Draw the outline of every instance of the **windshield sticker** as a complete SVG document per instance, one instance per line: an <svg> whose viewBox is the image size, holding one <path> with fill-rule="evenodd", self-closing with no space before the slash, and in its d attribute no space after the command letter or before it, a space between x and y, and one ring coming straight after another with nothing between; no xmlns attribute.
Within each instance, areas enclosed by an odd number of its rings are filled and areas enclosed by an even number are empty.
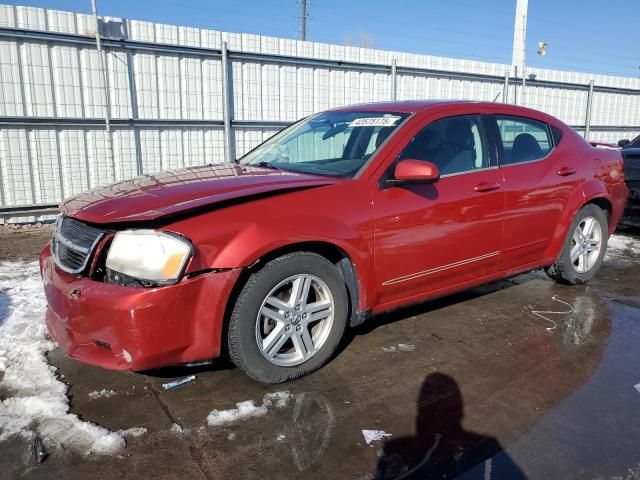
<svg viewBox="0 0 640 480"><path fill-rule="evenodd" d="M358 118L352 121L349 125L349 127L377 127L375 126L386 127L395 126L400 117L394 116L386 116L384 117Z"/></svg>

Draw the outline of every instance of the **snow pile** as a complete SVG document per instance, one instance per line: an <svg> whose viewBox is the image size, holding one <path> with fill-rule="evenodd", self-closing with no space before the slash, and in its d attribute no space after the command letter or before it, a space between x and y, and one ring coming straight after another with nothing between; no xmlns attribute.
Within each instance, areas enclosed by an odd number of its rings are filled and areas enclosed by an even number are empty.
<svg viewBox="0 0 640 480"><path fill-rule="evenodd" d="M255 401L251 400L236 403L236 408L225 410L212 410L207 417L207 421L210 426L219 426L227 423L254 417L263 416L267 414L269 407L274 406L277 408L285 408L292 395L287 391L266 394L261 405L257 405Z"/></svg>
<svg viewBox="0 0 640 480"><path fill-rule="evenodd" d="M632 237L620 235L612 235L609 239L607 245L607 254L605 258L607 259L611 256L622 257L628 257L629 261L634 259L632 258L640 255L640 240Z"/></svg>
<svg viewBox="0 0 640 480"><path fill-rule="evenodd" d="M184 432L183 428L178 424L174 422L170 428L170 431L173 433L180 434Z"/></svg>
<svg viewBox="0 0 640 480"><path fill-rule="evenodd" d="M99 398L109 398L117 394L114 390L109 390L103 389L99 391L89 392L88 396L91 400L95 400Z"/></svg>
<svg viewBox="0 0 640 480"><path fill-rule="evenodd" d="M47 363L46 353L55 347L55 343L48 340L44 317L46 304L37 262L0 262L0 391L6 399L0 401L0 443L17 434L30 440L35 432L39 433L47 445L74 450L81 453L114 454L126 445L122 436L94 424L82 421L75 415L69 413L67 386L56 378L55 368Z"/></svg>

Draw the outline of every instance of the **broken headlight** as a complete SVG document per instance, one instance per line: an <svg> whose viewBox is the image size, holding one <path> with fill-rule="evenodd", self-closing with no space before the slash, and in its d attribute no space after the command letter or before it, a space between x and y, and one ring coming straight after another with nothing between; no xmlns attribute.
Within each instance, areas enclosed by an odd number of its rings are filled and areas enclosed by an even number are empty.
<svg viewBox="0 0 640 480"><path fill-rule="evenodd" d="M137 280L143 285L158 285L175 283L182 275L192 252L192 246L188 240L173 234L152 230L125 230L117 233L110 245L106 260L107 275L117 283L122 283L117 280L118 275L124 279Z"/></svg>

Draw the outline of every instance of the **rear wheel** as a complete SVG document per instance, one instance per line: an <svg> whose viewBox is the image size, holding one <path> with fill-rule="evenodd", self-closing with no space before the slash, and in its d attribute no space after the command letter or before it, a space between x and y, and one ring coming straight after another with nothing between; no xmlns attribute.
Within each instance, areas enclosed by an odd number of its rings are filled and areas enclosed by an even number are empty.
<svg viewBox="0 0 640 480"><path fill-rule="evenodd" d="M562 283L575 284L585 283L595 276L601 266L605 254L608 237L608 224L606 212L594 204L588 204L579 211L571 225L560 256L557 262L546 269L547 274L555 280Z"/></svg>
<svg viewBox="0 0 640 480"><path fill-rule="evenodd" d="M337 268L321 255L305 252L296 252L278 258L268 263L257 272L251 275L238 297L230 319L228 339L229 354L235 364L253 378L263 383L278 383L305 375L320 367L330 359L339 343L346 327L348 308L348 300L345 282Z"/></svg>

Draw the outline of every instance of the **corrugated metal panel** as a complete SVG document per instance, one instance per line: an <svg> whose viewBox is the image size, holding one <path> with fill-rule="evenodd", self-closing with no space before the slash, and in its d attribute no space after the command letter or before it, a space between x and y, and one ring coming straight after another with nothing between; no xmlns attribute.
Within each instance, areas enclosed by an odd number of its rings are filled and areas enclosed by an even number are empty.
<svg viewBox="0 0 640 480"><path fill-rule="evenodd" d="M320 110L347 104L386 100L392 97L391 61L397 60L397 99L451 98L504 101L502 77L510 65L316 43L249 34L241 34L105 17L99 26L104 37L159 44L155 49L124 50L118 46L104 46L108 83L104 85L102 66L94 45L4 37L0 40L0 117L72 119L78 126L56 125L12 126L0 129L0 205L24 205L55 202L82 190L136 175L140 167L144 173L225 160L224 135L221 125L225 114L222 60L211 53L226 43L234 56L231 61L233 121L251 122L290 122ZM525 104L557 116L571 125L585 125L589 82L593 80L597 87L640 89L640 79L531 68L526 73L536 80L528 83L524 93ZM595 90L592 103L591 138L608 142L640 133L626 130L613 131L615 126L640 125L640 94ZM0 27L93 36L95 27L91 15L0 4ZM277 131L275 127L232 126L236 157L240 156ZM239 57L242 52L260 55L277 55L317 60L314 64ZM96 123L106 115L107 93L111 104L110 118L122 122L112 128L110 143L103 127ZM387 66L385 71L322 63L318 61L354 62ZM170 123L159 126L122 123L124 119L163 120ZM507 93L509 101L522 98L522 87L511 84ZM212 49L205 51L168 51L166 45ZM434 75L424 69L452 72ZM82 119L91 119L91 124L82 125ZM561 83L542 85L540 81Z"/></svg>

